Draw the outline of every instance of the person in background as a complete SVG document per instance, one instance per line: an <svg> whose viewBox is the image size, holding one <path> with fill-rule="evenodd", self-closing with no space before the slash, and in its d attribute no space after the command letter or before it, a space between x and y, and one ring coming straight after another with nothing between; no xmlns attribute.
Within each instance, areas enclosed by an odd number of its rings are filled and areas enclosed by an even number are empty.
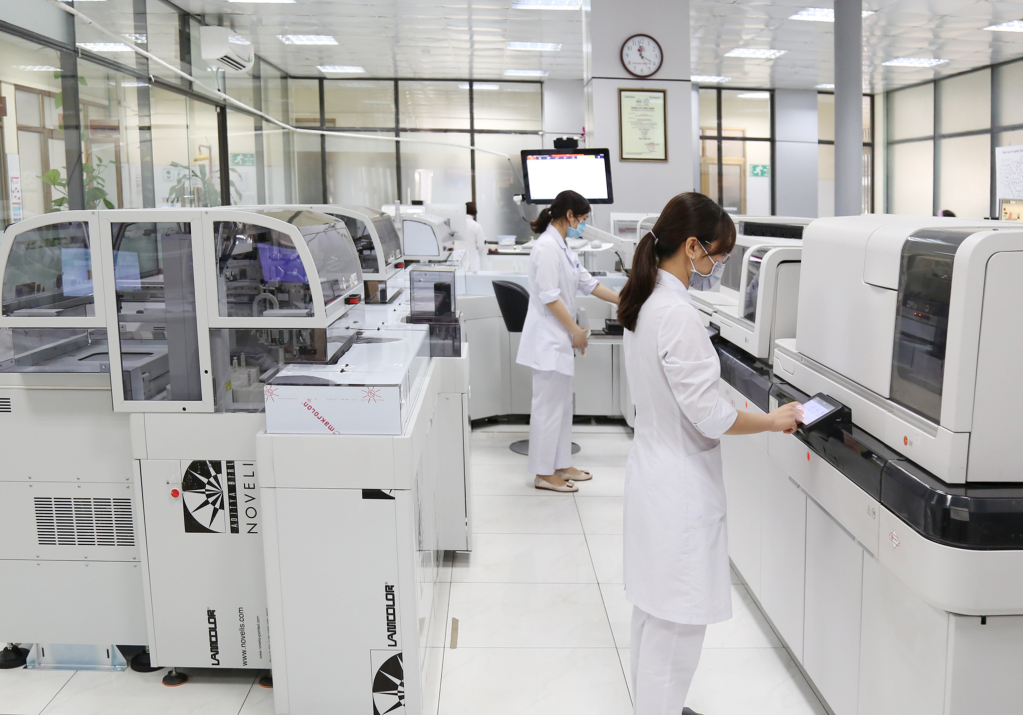
<svg viewBox="0 0 1023 715"><path fill-rule="evenodd" d="M738 411L719 394L720 362L688 290L711 290L718 282L737 236L730 216L712 200L698 193L684 193L672 199L637 247L630 276L621 293L618 320L625 328L623 352L631 394L636 408L633 445L626 467L624 513L624 578L627 600L633 604L631 631L631 674L636 715L691 715L693 711L683 706L699 660L707 625L731 618L731 586L726 531L726 503L719 439L723 434L746 435L763 432L794 432L802 407L794 402L765 415Z"/></svg>
<svg viewBox="0 0 1023 715"><path fill-rule="evenodd" d="M533 387L529 437L529 469L535 475L534 488L563 492L578 492L576 481L590 480L592 475L571 465L571 441L573 406L574 348L586 353L587 333L575 320L577 292L582 291L614 304L618 304L618 294L599 283L580 263L575 253L567 246L566 238L581 237L591 206L584 197L573 191L562 191L530 226L540 235L531 251L528 277L530 298L516 362L533 369Z"/></svg>
<svg viewBox="0 0 1023 715"><path fill-rule="evenodd" d="M944 217L956 217L956 215L953 211L945 209L941 211L941 216Z"/></svg>
<svg viewBox="0 0 1023 715"><path fill-rule="evenodd" d="M464 247L467 252L469 261L469 271L474 272L481 270L483 258L487 255L487 249L484 231L477 221L477 209L474 201L466 202L467 239Z"/></svg>

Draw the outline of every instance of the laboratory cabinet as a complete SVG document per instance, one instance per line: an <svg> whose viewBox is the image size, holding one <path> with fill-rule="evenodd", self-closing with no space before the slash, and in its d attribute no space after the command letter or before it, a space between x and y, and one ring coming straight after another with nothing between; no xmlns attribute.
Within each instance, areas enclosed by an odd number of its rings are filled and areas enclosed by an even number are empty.
<svg viewBox="0 0 1023 715"><path fill-rule="evenodd" d="M762 475L762 507L760 553L760 583L759 600L778 632L798 660L803 660L804 591L807 506L807 498L799 486L769 458L764 464Z"/></svg>
<svg viewBox="0 0 1023 715"><path fill-rule="evenodd" d="M759 597L761 587L761 552L762 474L768 457L762 443L747 436L734 436L724 435L721 439L722 446L721 450L728 512L727 523L730 556L750 590ZM737 409L763 414L755 405L746 410L741 404Z"/></svg>

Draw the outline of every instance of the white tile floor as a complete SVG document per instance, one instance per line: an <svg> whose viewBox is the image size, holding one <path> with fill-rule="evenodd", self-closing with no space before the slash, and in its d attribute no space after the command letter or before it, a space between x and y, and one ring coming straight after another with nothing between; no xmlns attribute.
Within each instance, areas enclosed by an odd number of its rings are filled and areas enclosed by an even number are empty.
<svg viewBox="0 0 1023 715"><path fill-rule="evenodd" d="M526 459L509 451L509 442L526 437L519 426L481 429L473 433L474 552L455 555L450 586L441 589L440 597L448 600L445 640L432 639L427 655L429 678L439 685L439 715L574 715L629 715L632 711L628 679L630 606L625 600L622 582L622 502L625 462L632 440L625 429L612 426L577 427L574 440L583 447L576 464L596 475L576 496L536 492L526 471ZM0 715L135 715L144 711L172 715L273 715L272 691L259 687L253 671L194 672L187 686L171 689L160 685L161 674L21 670L0 671ZM710 627L688 705L705 715L826 715L824 710L739 579L733 573L733 619ZM456 648L451 648L451 618L459 619Z"/></svg>

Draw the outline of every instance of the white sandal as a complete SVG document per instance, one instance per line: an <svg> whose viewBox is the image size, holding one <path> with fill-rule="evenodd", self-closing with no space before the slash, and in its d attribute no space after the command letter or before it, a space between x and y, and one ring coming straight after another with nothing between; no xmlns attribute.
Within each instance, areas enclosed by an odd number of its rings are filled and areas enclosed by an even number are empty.
<svg viewBox="0 0 1023 715"><path fill-rule="evenodd" d="M573 492L577 492L580 488L572 481L568 481L563 485L556 485L539 476L536 475L534 485L536 489L547 490L566 493Z"/></svg>
<svg viewBox="0 0 1023 715"><path fill-rule="evenodd" d="M592 479L593 475L587 471L583 470L579 470L580 473L576 475L564 473L567 470L556 470L556 475L567 481L571 480L571 481L575 482L588 481Z"/></svg>

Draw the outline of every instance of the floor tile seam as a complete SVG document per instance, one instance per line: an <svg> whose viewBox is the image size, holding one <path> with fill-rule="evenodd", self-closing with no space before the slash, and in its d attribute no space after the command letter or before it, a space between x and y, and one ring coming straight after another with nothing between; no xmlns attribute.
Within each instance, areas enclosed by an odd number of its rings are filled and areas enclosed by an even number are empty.
<svg viewBox="0 0 1023 715"><path fill-rule="evenodd" d="M597 581L454 581L452 585L486 584L489 585L564 585L569 586L592 585L598 586L601 584Z"/></svg>
<svg viewBox="0 0 1023 715"><path fill-rule="evenodd" d="M607 622L616 651L620 648L615 637L614 628L611 622L611 618L601 585L598 580L598 589ZM629 694L630 702L634 703L629 680L630 674L625 672L625 668L620 657L618 659L622 674L625 681L626 689ZM584 527L584 537L592 568L595 575L597 571L593 558L592 548L589 542L589 537L593 534L587 534ZM578 499L574 499L577 514L581 524L582 520Z"/></svg>
<svg viewBox="0 0 1023 715"><path fill-rule="evenodd" d="M260 674L264 669L259 669L254 672L252 684L250 684L250 688L245 697L240 705L236 715L240 715L245 706L246 703L253 692L255 687L260 687L257 682ZM270 671L272 675L272 669Z"/></svg>
<svg viewBox="0 0 1023 715"><path fill-rule="evenodd" d="M38 712L38 715L42 715L53 703L59 695L75 677L82 671L76 669L72 674L57 691Z"/></svg>

